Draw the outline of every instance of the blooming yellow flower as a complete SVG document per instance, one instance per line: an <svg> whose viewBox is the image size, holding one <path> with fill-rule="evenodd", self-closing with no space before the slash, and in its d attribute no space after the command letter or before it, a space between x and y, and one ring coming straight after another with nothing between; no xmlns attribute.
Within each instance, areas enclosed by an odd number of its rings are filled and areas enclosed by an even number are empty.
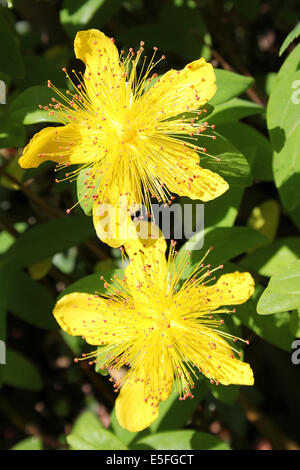
<svg viewBox="0 0 300 470"><path fill-rule="evenodd" d="M207 122L200 122L200 115L204 111L196 111L214 95L216 88L213 67L202 58L187 65L180 71L170 70L157 80L152 68L165 57L157 58L157 47L154 48L153 56L148 65L143 55L143 41L137 51L130 49L127 55L121 50L120 55L113 41L96 29L77 32L74 45L76 57L86 64L85 76L79 78L75 71L76 91L63 94L49 80L49 86L57 92L58 96L46 109L60 118L63 126L46 128L36 134L26 147L19 161L23 168L35 167L47 160L52 160L62 169L74 164L79 166L75 171L67 171L66 178L75 178L81 169L86 169L86 193L81 196L85 201L92 196L95 201L93 208L94 224L100 239L104 237L102 204L112 204L117 210L117 223L120 227L126 219L119 204L119 195L128 197L128 207L143 204L150 210L150 199L154 197L166 203L171 203L172 193L206 201L216 198L228 189L228 185L219 175L199 166L199 154L206 152L205 146L199 146L197 137L209 127ZM122 240L106 240L111 246L121 246ZM72 79L64 69L72 83Z"/></svg>
<svg viewBox="0 0 300 470"><path fill-rule="evenodd" d="M234 356L235 350L225 339L235 342L237 338L219 329L224 321L219 319L219 314L231 312L223 305L242 304L253 294L254 282L250 274L237 272L222 275L214 285L209 284L214 280L213 271L202 260L193 273L178 290L181 273L187 262L174 263L174 242L167 261L165 257L166 243L162 235L158 239L133 239L125 246L130 262L125 271L125 276L122 280L115 276L111 285L105 284L111 291L106 295L91 295L83 293L72 293L60 299L55 306L54 315L61 327L70 334L83 336L88 343L103 346L85 356L109 369L116 382L115 387L121 391L116 401L116 415L121 426L131 431L139 431L147 427L157 418L159 402L167 399L174 383L181 400L191 396L197 374L201 373L215 383L253 385L253 375L250 366Z"/></svg>

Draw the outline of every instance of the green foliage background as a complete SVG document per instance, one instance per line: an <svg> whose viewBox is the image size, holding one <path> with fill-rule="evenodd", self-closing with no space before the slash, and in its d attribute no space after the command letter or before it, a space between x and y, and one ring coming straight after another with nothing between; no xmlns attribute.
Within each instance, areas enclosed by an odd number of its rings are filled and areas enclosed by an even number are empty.
<svg viewBox="0 0 300 470"><path fill-rule="evenodd" d="M0 339L7 343L7 365L0 365L0 444L3 449L214 449L281 449L300 448L298 420L300 416L299 387L299 368L291 362L292 342L300 333L300 236L300 73L299 14L296 0L270 1L216 0L0 0L0 78L6 85L6 104L0 104ZM225 264L225 271L249 270L256 279L256 291L252 299L240 307L235 317L226 320L227 328L252 341L245 351L245 360L251 364L255 377L255 387L213 386L206 380L200 379L194 394L196 399L179 402L175 392L160 407L160 418L142 433L129 433L120 427L115 419L113 390L108 378L83 363L73 365L72 358L88 348L84 343L61 332L51 315L57 297L73 291L93 292L99 289L99 272L107 278L121 268L120 253L96 239L88 207L77 207L69 217L64 211L75 203L80 184L54 183L53 165L47 162L38 169L23 171L17 162L23 147L36 132L54 120L37 105L48 103L52 96L46 85L48 78L60 88L68 87L62 67L82 69L82 64L73 57L73 40L77 30L95 27L114 37L119 47L137 46L142 39L150 49L155 45L168 56L158 74L170 68L181 68L188 62L203 56L215 66L218 90L208 106L208 121L216 125L217 140L206 139L208 152L221 158L220 164L203 158L202 165L218 172L231 184L225 195L205 205L205 247L215 246L210 258L210 264ZM180 246L181 251L199 242L197 235ZM192 262L197 263L202 252L192 251ZM190 201L178 198L182 205Z"/></svg>

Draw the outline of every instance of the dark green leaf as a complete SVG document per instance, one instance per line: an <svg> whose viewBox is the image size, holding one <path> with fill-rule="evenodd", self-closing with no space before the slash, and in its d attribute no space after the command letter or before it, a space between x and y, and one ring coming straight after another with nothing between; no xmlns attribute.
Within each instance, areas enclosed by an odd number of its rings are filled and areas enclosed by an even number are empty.
<svg viewBox="0 0 300 470"><path fill-rule="evenodd" d="M7 114L5 117L0 117L0 148L15 147L22 146L25 142L25 130L23 125L17 122L11 120Z"/></svg>
<svg viewBox="0 0 300 470"><path fill-rule="evenodd" d="M102 293L105 292L104 284L104 280L101 280L100 278L102 274L100 273L95 273L84 277L67 287L60 295L60 297L75 292L82 292L92 294L96 292ZM103 272L104 279L109 282L113 277L115 275L121 279L124 277L122 270L111 270Z"/></svg>
<svg viewBox="0 0 300 470"><path fill-rule="evenodd" d="M205 136L205 134L198 138L198 145L201 146L206 147L207 151L206 155L201 155L200 162L201 167L206 168L221 175L231 186L245 186L251 183L251 172L249 164L245 156L223 136L215 132L209 132L217 137L215 140ZM219 161L215 158L210 156L216 157L221 160Z"/></svg>
<svg viewBox="0 0 300 470"><path fill-rule="evenodd" d="M199 404L203 399L207 392L206 385L206 381L200 379L195 382L195 387L193 390L194 399L179 400L179 394L173 389L169 398L159 404L159 415L157 419L150 427L151 433L154 433L169 430L181 429L196 410Z"/></svg>
<svg viewBox="0 0 300 470"><path fill-rule="evenodd" d="M195 235L183 245L178 254L176 262L180 262L181 257L186 255L186 251L190 252L190 256L188 258L189 264L183 274L183 279L190 275L196 263L200 262L204 254L210 247L215 248L208 254L207 261L213 267L223 264L233 258L243 253L249 249L257 246L266 241L266 237L254 230L246 227L240 227L215 227L199 232ZM204 244L202 249L201 247L203 241L204 236Z"/></svg>
<svg viewBox="0 0 300 470"><path fill-rule="evenodd" d="M51 104L51 98L56 96L54 92L45 86L34 86L27 89L17 96L10 106L9 111L11 119L15 121L21 122L26 125L41 122L61 122L57 115L49 115L49 111L39 109L39 105L45 106Z"/></svg>
<svg viewBox="0 0 300 470"><path fill-rule="evenodd" d="M253 115L264 113L265 109L264 107L250 101L244 100L238 98L234 98L230 100L215 106L214 110L210 116L207 119L209 122L215 125L220 125L237 121L240 119ZM234 129L235 125L232 126Z"/></svg>
<svg viewBox="0 0 300 470"><path fill-rule="evenodd" d="M9 279L9 284L7 306L10 311L23 320L35 326L46 329L53 329L57 328L57 324L53 317L52 312L54 305L54 299L44 287L22 271L12 273Z"/></svg>
<svg viewBox="0 0 300 470"><path fill-rule="evenodd" d="M2 380L4 384L23 389L31 390L36 391L41 390L43 386L42 380L38 371L34 365L26 358L18 352L8 347L7 351L6 364L3 368L3 375Z"/></svg>
<svg viewBox="0 0 300 470"><path fill-rule="evenodd" d="M1 72L5 73L13 77L19 77L23 76L24 72L24 68L23 59L20 51L19 44L17 40L16 36L13 32L11 27L7 19L7 11L4 7L0 7L0 42L1 46L0 51L0 66Z"/></svg>
<svg viewBox="0 0 300 470"><path fill-rule="evenodd" d="M282 349L290 352L292 342L294 339L294 335L292 331L291 324L292 319L291 314L287 313L288 312L276 313L270 316L257 315L256 310L257 302L263 290L261 285L257 284L256 287L255 292L251 299L245 303L238 306L236 315L239 320L246 326L259 336Z"/></svg>
<svg viewBox="0 0 300 470"><path fill-rule="evenodd" d="M259 180L268 181L273 180L272 161L273 150L269 141L265 136L255 129L244 123L237 122L233 124L223 124L218 127L218 131L227 139L241 152L245 155L252 169L252 177Z"/></svg>
<svg viewBox="0 0 300 470"><path fill-rule="evenodd" d="M66 216L66 217L48 222L42 224L32 228L21 235L7 252L2 260L3 263L8 263L16 270L33 264L57 253L65 250L72 246L75 246L94 236L94 229L91 220L85 216Z"/></svg>

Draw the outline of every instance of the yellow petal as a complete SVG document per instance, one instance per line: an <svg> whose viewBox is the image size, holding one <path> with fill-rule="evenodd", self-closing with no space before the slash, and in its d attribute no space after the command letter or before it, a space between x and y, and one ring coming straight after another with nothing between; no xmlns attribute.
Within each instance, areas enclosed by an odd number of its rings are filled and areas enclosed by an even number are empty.
<svg viewBox="0 0 300 470"><path fill-rule="evenodd" d="M93 219L94 225L98 238L112 247L119 247L124 244L128 237L129 228L132 222L131 215L138 207L140 198L138 191L134 188L133 183L130 178L126 177L126 173L119 175L105 175L100 182L99 190L96 201L93 206Z"/></svg>
<svg viewBox="0 0 300 470"><path fill-rule="evenodd" d="M114 331L110 331L104 322L106 318L106 313L110 308L106 300L89 294L81 293L72 293L61 298L57 303L54 309L53 313L61 328L69 334L75 336L83 336L89 344L98 345L112 343L116 342L113 336Z"/></svg>
<svg viewBox="0 0 300 470"><path fill-rule="evenodd" d="M253 295L255 283L250 273L246 272L243 273L239 272L235 272L222 275L219 279L215 287L219 290L214 293L211 297L212 303L220 305L236 305L241 304L245 302Z"/></svg>
<svg viewBox="0 0 300 470"><path fill-rule="evenodd" d="M125 382L116 401L116 416L121 426L126 429L132 432L138 432L150 426L157 418L159 414L159 402L167 399L171 392L173 381L173 376L162 379L160 386L162 390L158 395L151 390L151 382L146 385L147 379L145 375L145 369L142 367L138 367L135 372L135 377L139 377L139 381L130 377L125 379ZM167 373L164 370L164 375Z"/></svg>
<svg viewBox="0 0 300 470"><path fill-rule="evenodd" d="M167 245L162 233L157 226L145 221L141 221L131 225L129 235L130 239L125 242L125 248L130 260L130 265L125 269L126 283L130 286L133 297L147 295L165 293L166 289L165 285L168 281L168 267L165 255Z"/></svg>
<svg viewBox="0 0 300 470"><path fill-rule="evenodd" d="M96 29L92 29L84 31L79 31L76 35L74 43L74 48L76 57L84 62L86 66L85 78L85 82L90 98L96 98L98 85L95 83L99 81L99 75L105 83L114 81L114 76L119 70L119 53L112 39L108 38L104 33Z"/></svg>
<svg viewBox="0 0 300 470"><path fill-rule="evenodd" d="M157 145L157 152L160 146L164 149L164 159L160 160L160 165L156 167L156 175L159 180L165 184L168 190L181 196L186 196L192 199L198 199L205 202L216 198L223 194L229 187L228 183L219 175L207 169L204 169L199 166L199 157L197 153L186 147L180 142L173 141L171 147L167 139L159 138Z"/></svg>
<svg viewBox="0 0 300 470"><path fill-rule="evenodd" d="M189 289L189 297L191 302L193 302L193 306L199 313L217 310L220 307L224 306L241 304L247 301L252 295L254 291L254 281L251 275L247 273L234 272L220 276L216 284L198 289L200 288L192 285ZM183 291L179 291L176 295L178 300L186 295Z"/></svg>
<svg viewBox="0 0 300 470"><path fill-rule="evenodd" d="M206 62L203 57L186 65L186 67L180 71L170 70L145 93L143 100L147 105L156 106L161 110L162 119L177 115L187 111L196 110L212 98L216 91L216 77L212 65Z"/></svg>
<svg viewBox="0 0 300 470"><path fill-rule="evenodd" d="M253 385L254 381L252 369L249 364L245 363L234 356L231 348L226 340L210 328L203 326L197 330L197 337L195 336L198 342L198 347L191 350L187 351L187 359L197 366L204 375L209 378L224 385L234 384L239 385Z"/></svg>
<svg viewBox="0 0 300 470"><path fill-rule="evenodd" d="M166 184L169 190L181 196L186 196L192 199L198 199L205 202L212 200L222 195L229 187L228 183L219 175L207 169L203 169L198 165L189 164L185 166L186 170L186 175L183 179L174 172L175 176L173 176L171 182Z"/></svg>
<svg viewBox="0 0 300 470"><path fill-rule="evenodd" d="M128 238L128 232L130 225L132 222L130 212L127 208L117 207L107 204L102 205L96 202L93 206L93 222L98 238L110 246L116 248L124 245Z"/></svg>
<svg viewBox="0 0 300 470"><path fill-rule="evenodd" d="M112 39L108 38L104 33L96 29L86 30L77 32L74 43L74 48L76 57L84 62L91 69L98 71L99 65L107 65L107 62L119 63L119 53Z"/></svg>
<svg viewBox="0 0 300 470"><path fill-rule="evenodd" d="M33 137L25 148L23 154L19 160L19 163L22 168L35 168L45 161L50 160L60 164L70 160L70 153L66 148L72 142L72 150L76 148L79 142L81 142L81 137L74 126L70 124L59 127L52 127L44 128Z"/></svg>
<svg viewBox="0 0 300 470"><path fill-rule="evenodd" d="M159 412L157 402L155 406L151 406L150 401L144 402L147 395L144 384L140 382L135 383L125 383L121 389L120 393L116 401L116 416L119 423L122 427L132 432L138 432L148 427L157 419Z"/></svg>

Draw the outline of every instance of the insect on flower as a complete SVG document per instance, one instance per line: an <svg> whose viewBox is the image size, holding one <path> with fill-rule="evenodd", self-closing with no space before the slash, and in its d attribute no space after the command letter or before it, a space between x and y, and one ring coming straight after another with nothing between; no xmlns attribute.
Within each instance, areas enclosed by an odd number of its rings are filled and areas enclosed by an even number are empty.
<svg viewBox="0 0 300 470"><path fill-rule="evenodd" d="M175 241L173 242L167 260L165 256L167 245L161 234L157 239L132 237L125 247L130 262L125 271L125 278L115 277L104 285L111 290L105 294L93 295L82 293L72 293L61 298L55 306L54 315L61 327L69 334L83 336L88 343L102 347L83 356L90 359L90 364L98 363L104 368L108 368L115 381L115 390L121 389L116 402L116 415L120 425L131 431L139 431L149 426L158 416L160 402L168 398L173 385L180 395L180 399L193 398L194 382L201 373L213 383L252 385L254 380L250 366L237 358L240 354L233 345L238 338L221 329L223 321L220 315L235 312L224 306L245 303L254 291L254 282L250 274L237 272L221 275L217 281L214 272L219 268L211 269L204 258L178 289L180 279L187 262L185 256L176 263Z"/></svg>
<svg viewBox="0 0 300 470"><path fill-rule="evenodd" d="M119 53L113 41L97 29L77 32L74 45L76 57L85 63L86 69L83 76L74 72L74 81L64 67L67 77L75 87L75 91L63 93L49 81L47 85L58 94L46 108L61 120L63 126L46 128L36 134L26 147L18 163L24 168L36 167L47 159L56 162L58 168L66 170L65 178L73 180L85 169L85 190L82 200L94 199L93 210L94 224L99 238L104 239L103 204L110 204L117 212L117 225L123 226L132 207L139 207L142 203L151 213L151 197L170 205L173 198L172 193L204 201L209 201L221 195L228 189L228 185L220 175L199 166L200 154L206 153L206 148L199 144L199 137L210 125L200 117L206 110L199 110L216 92L214 68L202 58L189 63L180 71L170 70L159 78L152 70L165 56L158 57L158 49L154 47L152 58L148 61L144 54L144 42L135 52L131 47L127 54L123 51ZM123 244L122 240L105 237L105 241L112 246L119 246ZM121 196L127 198L126 212L119 200ZM69 171L69 165L78 165L75 170Z"/></svg>

